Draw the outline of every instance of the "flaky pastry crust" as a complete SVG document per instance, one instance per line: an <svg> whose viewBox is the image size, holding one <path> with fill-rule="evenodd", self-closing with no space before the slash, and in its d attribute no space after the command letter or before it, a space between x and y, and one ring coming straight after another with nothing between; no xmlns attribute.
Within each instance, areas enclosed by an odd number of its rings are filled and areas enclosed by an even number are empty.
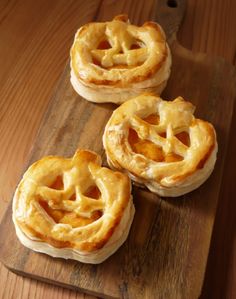
<svg viewBox="0 0 236 299"><path fill-rule="evenodd" d="M77 31L71 51L71 82L76 92L88 100L95 102L108 102L121 103L134 96L146 91L153 92L160 94L165 87L170 74L171 60L171 56L164 32L158 23L151 22L146 22L140 27L130 24L127 16L122 15L115 17L111 22L90 23L83 26Z"/></svg>
<svg viewBox="0 0 236 299"><path fill-rule="evenodd" d="M106 153L109 165L114 168L128 173L132 180L142 186L145 186L153 192L163 196L179 196L189 192L197 188L208 178L212 171L216 160L217 146L216 134L214 128L210 123L194 117L193 113L195 108L190 102L186 102L183 98L179 97L172 101L164 101L160 98L151 94L143 94L124 103L114 111L106 126L103 138L103 143Z"/></svg>
<svg viewBox="0 0 236 299"><path fill-rule="evenodd" d="M69 258L88 263L99 263L103 261L118 249L126 239L134 216L134 208L131 194L131 185L128 176L101 166L101 158L94 152L79 149L71 159L54 156L48 156L34 163L25 173L15 193L13 203L13 219L18 237L23 244L31 249L57 257Z"/></svg>

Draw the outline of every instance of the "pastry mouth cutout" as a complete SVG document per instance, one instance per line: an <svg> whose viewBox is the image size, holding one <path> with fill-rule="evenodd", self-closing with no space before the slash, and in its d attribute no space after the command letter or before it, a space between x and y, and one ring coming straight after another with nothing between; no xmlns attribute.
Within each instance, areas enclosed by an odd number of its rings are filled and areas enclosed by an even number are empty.
<svg viewBox="0 0 236 299"><path fill-rule="evenodd" d="M69 258L88 263L99 263L103 261L116 251L126 239L134 216L134 207L131 194L131 185L128 176L101 166L101 157L92 151L78 150L71 159L54 156L46 157L34 163L25 173L15 193L13 203L13 219L19 240L28 248L51 255L55 257Z"/></svg>
<svg viewBox="0 0 236 299"><path fill-rule="evenodd" d="M192 104L179 97L172 101L164 101L160 98L151 94L143 94L124 103L114 111L106 126L103 138L103 142L109 164L112 168L120 170L127 173L133 181L142 186L146 186L151 191L161 196L179 196L187 193L199 187L210 175L215 165L217 149L217 145L216 134L214 128L210 123L194 117L193 115L195 108Z"/></svg>
<svg viewBox="0 0 236 299"><path fill-rule="evenodd" d="M171 56L164 32L158 23L151 22L146 22L140 27L130 24L126 15L121 15L116 17L111 22L90 23L83 26L77 31L71 50L71 82L76 92L88 100L96 102L109 102L120 103L137 94L144 91L151 91L160 94L166 84L170 74L171 60ZM118 94L122 92L122 97Z"/></svg>

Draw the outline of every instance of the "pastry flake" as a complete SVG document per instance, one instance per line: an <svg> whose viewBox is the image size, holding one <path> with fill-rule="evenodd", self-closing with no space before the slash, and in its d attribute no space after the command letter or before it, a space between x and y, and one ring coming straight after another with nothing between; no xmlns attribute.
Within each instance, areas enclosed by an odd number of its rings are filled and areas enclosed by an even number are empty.
<svg viewBox="0 0 236 299"><path fill-rule="evenodd" d="M217 146L216 134L213 126L208 122L195 118L193 114L195 107L190 103L179 97L172 101L164 101L160 98L151 94L143 94L124 103L114 111L106 126L103 138L103 142L107 157L108 162L111 167L127 173L133 181L142 186L146 186L149 190L161 196L179 196L189 192L200 186L210 175L213 169L216 160Z"/></svg>
<svg viewBox="0 0 236 299"><path fill-rule="evenodd" d="M46 157L34 163L25 173L15 193L13 201L13 219L18 237L22 244L31 249L57 257L68 258L87 263L99 263L103 261L116 251L126 239L134 216L134 207L131 194L131 185L128 176L101 166L101 157L93 152L79 149L71 159L54 156Z"/></svg>
<svg viewBox="0 0 236 299"><path fill-rule="evenodd" d="M102 22L90 23L83 26L77 31L70 54L71 58L71 82L76 92L89 101L98 102L106 102L121 103L132 97L144 92L154 92L159 95L165 87L170 74L171 60L171 56L164 32L158 23L151 22L146 22L140 27L130 24L126 15L121 15L116 17L111 22Z"/></svg>

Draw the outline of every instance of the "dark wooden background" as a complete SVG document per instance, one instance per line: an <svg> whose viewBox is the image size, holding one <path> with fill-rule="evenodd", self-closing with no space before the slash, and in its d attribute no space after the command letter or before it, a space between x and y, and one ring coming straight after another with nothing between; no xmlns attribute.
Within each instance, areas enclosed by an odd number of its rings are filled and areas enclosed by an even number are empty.
<svg viewBox="0 0 236 299"><path fill-rule="evenodd" d="M54 87L64 68L68 58L68 54L78 22L78 16L85 13L88 17L96 1L88 1L88 9L81 11L79 1L54 0L50 1L16 0L0 0L0 137L1 141L0 154L0 187L0 220L1 220L25 164L29 157L30 151L41 120L49 100L53 93ZM235 163L236 142L234 137L236 129L236 112L234 112L231 134L231 143L229 143L227 161L225 167L223 187L221 193L206 274L202 298L236 298L236 240L235 235L236 219L235 215L236 209L234 190L234 182L236 174ZM220 55L235 64L236 37L235 33L236 23L236 2L232 0L189 0L184 21L178 35L179 41L186 47L195 51L205 52L211 55ZM90 298L88 296L20 277L9 272L0 264L0 298L55 298Z"/></svg>

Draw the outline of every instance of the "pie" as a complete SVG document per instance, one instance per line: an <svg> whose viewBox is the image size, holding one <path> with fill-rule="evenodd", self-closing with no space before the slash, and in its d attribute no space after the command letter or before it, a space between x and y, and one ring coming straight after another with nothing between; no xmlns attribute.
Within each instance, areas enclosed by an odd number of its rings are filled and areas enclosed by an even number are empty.
<svg viewBox="0 0 236 299"><path fill-rule="evenodd" d="M217 145L216 134L213 125L206 121L194 117L193 115L195 108L192 104L179 97L172 101L164 101L161 98L151 94L143 94L124 103L114 111L106 126L103 138L103 142L107 157L108 162L111 167L127 173L134 182L142 186L146 186L151 191L161 196L169 196L173 197L182 195L195 189L201 185L210 175L213 170L215 164L217 151Z"/></svg>
<svg viewBox="0 0 236 299"><path fill-rule="evenodd" d="M76 92L87 100L100 103L105 102L111 102L119 104L130 98L138 95L144 92L153 92L159 95L165 87L170 74L171 62L171 54L166 39L165 34L159 24L150 21L145 23L140 27L130 24L126 15L119 15L109 22L97 22L89 23L81 27L77 32L70 52L71 62L71 83Z"/></svg>
<svg viewBox="0 0 236 299"><path fill-rule="evenodd" d="M57 257L73 259L86 263L101 263L117 250L127 238L134 214L134 207L131 194L131 185L128 176L101 166L101 157L93 152L79 149L71 159L54 156L45 157L35 163L27 170L18 186L13 199L13 219L17 235L22 244L33 250Z"/></svg>

